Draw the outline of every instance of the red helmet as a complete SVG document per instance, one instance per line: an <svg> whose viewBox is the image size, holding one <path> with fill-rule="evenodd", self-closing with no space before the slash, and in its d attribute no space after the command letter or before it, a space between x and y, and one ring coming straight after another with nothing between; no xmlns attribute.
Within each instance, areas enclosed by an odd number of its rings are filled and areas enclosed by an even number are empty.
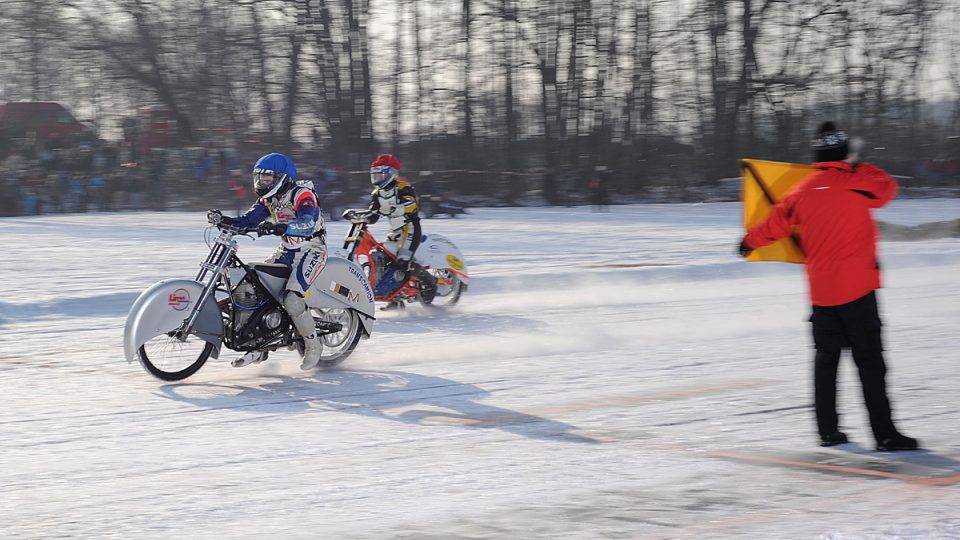
<svg viewBox="0 0 960 540"><path fill-rule="evenodd" d="M399 161L392 154L381 154L372 162L370 171L371 179L371 183L378 192L383 191L385 196L392 196L392 191L396 186L399 175L400 165Z"/></svg>
<svg viewBox="0 0 960 540"><path fill-rule="evenodd" d="M371 164L371 168L381 166L388 166L392 168L397 171L401 171L401 165L398 159L394 155L390 154L379 154L376 158Z"/></svg>

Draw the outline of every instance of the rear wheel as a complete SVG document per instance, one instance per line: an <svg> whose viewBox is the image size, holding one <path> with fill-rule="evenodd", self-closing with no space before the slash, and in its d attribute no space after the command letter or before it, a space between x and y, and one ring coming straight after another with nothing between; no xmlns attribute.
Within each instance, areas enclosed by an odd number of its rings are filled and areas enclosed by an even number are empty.
<svg viewBox="0 0 960 540"><path fill-rule="evenodd" d="M333 308L326 309L322 308L311 308L311 313L316 322L338 323L342 326L339 331L318 336L323 344L319 367L324 368L329 368L337 365L344 361L353 351L357 345L362 335L361 321L356 311L351 309Z"/></svg>
<svg viewBox="0 0 960 540"><path fill-rule="evenodd" d="M457 304L465 286L459 275L447 268L441 268L437 269L429 269L430 274L437 280L437 289L434 298L429 302L423 303L436 307L450 307Z"/></svg>
<svg viewBox="0 0 960 540"><path fill-rule="evenodd" d="M163 334L147 341L139 350L139 360L144 369L152 375L164 381L176 381L184 379L196 373L207 361L214 348L213 344L203 340L194 335L189 335L184 342L171 335Z"/></svg>

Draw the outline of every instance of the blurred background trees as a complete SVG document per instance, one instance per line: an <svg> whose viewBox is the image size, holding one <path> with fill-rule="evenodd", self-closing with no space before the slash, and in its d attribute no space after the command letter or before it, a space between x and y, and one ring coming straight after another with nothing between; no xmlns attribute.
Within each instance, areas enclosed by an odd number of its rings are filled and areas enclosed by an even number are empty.
<svg viewBox="0 0 960 540"><path fill-rule="evenodd" d="M956 0L812 0L802 3L776 0L191 0L4 0L0 16L0 101L54 100L96 123L103 139L123 139L123 126L146 105L163 107L174 124L177 145L231 144L313 154L327 166L363 170L377 152L396 152L409 169L458 179L460 193L500 190L509 201L537 188L549 202L561 203L561 191L582 184L597 165L609 167L612 190L631 195L659 187L702 183L738 175L737 157L808 161L810 135L818 123L829 118L868 141L867 157L901 174L914 175L922 163L957 158L960 130L960 17Z"/></svg>

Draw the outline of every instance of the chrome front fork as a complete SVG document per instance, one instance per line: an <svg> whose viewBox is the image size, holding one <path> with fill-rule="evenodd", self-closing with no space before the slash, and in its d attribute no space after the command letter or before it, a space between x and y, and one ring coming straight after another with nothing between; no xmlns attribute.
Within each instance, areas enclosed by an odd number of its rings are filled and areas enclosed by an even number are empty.
<svg viewBox="0 0 960 540"><path fill-rule="evenodd" d="M207 280L203 290L188 318L184 322L180 329L176 330L176 337L181 341L185 341L194 326L202 308L213 293L222 273L229 262L238 249L238 245L232 238L233 234L223 230L216 239L206 260L200 264L201 269L197 276L196 281L202 283Z"/></svg>

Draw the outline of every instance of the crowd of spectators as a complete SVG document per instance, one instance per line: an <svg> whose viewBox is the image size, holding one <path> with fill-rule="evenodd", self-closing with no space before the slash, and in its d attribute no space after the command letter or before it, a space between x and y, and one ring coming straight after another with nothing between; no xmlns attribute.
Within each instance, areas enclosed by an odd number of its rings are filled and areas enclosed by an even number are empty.
<svg viewBox="0 0 960 540"><path fill-rule="evenodd" d="M237 212L245 210L253 200L249 170L255 157L268 150L261 148L241 148L231 143L203 143L187 147L141 150L124 142L93 141L54 145L0 145L0 216L24 216L59 213L153 210L202 210L214 206ZM592 170L560 171L547 170L543 175L484 171L415 171L412 177L421 197L486 197L485 202L471 199L476 205L525 204L524 194L538 193L547 204L566 205L594 204L598 209L605 207L611 194L621 192L617 177L603 167ZM300 178L312 180L320 197L321 207L327 219L336 219L343 209L363 204L369 192L369 183L364 170L349 171L325 166L320 156L304 150L291 152L298 165ZM904 188L960 187L960 164L954 159L908 161L893 163L890 170L909 178L901 182ZM672 192L661 202L683 200L683 193ZM708 196L697 191L690 196L704 199ZM648 198L658 194L652 187ZM730 198L717 200L736 200L735 192Z"/></svg>
<svg viewBox="0 0 960 540"><path fill-rule="evenodd" d="M156 148L143 153L122 142L97 142L37 148L26 145L13 145L0 155L0 216L23 216L58 213L194 209L220 203L240 212L252 202L248 159L244 159L233 145L202 145L179 148ZM302 177L314 179L329 197L349 196L354 187L350 185L346 174L313 165L307 160L304 164ZM367 186L357 186L362 192Z"/></svg>
<svg viewBox="0 0 960 540"><path fill-rule="evenodd" d="M125 159L135 156L123 155L123 145L100 143L80 143L64 147L36 148L13 146L0 163L0 215L10 216L152 208L163 206L165 199L165 190L159 188L162 184L149 178L163 162L161 155L145 161Z"/></svg>

